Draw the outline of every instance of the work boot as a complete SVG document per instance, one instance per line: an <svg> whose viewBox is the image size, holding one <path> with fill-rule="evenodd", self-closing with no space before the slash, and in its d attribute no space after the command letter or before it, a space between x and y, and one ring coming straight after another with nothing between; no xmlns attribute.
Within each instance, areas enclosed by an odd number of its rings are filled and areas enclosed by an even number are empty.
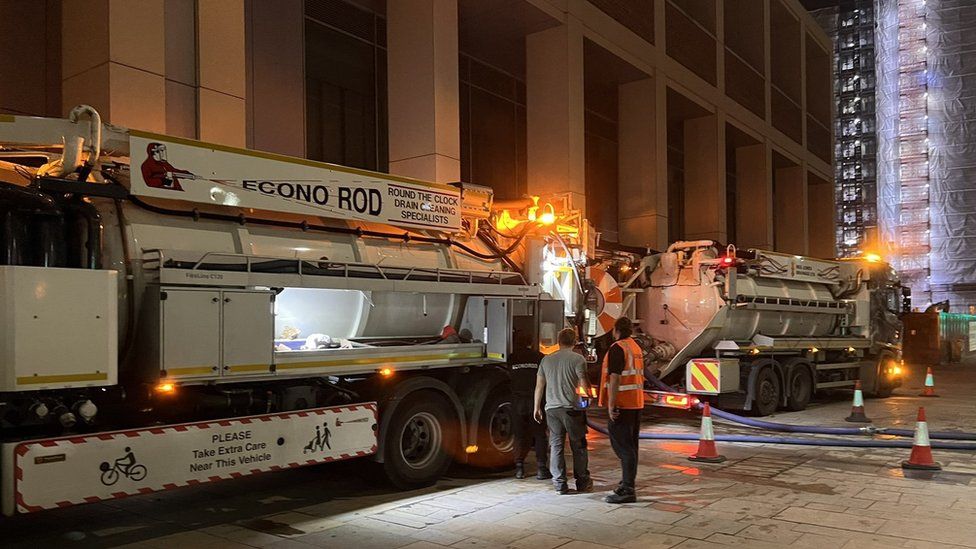
<svg viewBox="0 0 976 549"><path fill-rule="evenodd" d="M605 497L605 502L612 504L635 503L637 500L635 491L631 488L619 487L610 494Z"/></svg>
<svg viewBox="0 0 976 549"><path fill-rule="evenodd" d="M537 473L536 478L539 480L548 480L553 478L553 477L546 463L539 463L537 469Z"/></svg>
<svg viewBox="0 0 976 549"><path fill-rule="evenodd" d="M515 479L525 479L524 466L523 462L517 462L515 465Z"/></svg>
<svg viewBox="0 0 976 549"><path fill-rule="evenodd" d="M567 482L563 482L556 485L555 488L557 494L562 495L569 493L569 488Z"/></svg>
<svg viewBox="0 0 976 549"><path fill-rule="evenodd" d="M593 488L593 482L591 478L587 478L583 479L576 479L576 491L580 493L585 493L592 492Z"/></svg>

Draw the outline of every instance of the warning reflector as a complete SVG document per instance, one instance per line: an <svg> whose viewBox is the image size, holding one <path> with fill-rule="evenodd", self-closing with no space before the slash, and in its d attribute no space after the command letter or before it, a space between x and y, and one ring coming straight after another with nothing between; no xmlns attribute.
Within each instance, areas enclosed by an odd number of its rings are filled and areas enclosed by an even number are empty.
<svg viewBox="0 0 976 549"><path fill-rule="evenodd" d="M691 359L687 365L687 382L688 392L702 394L719 394L721 389L720 380L720 361L717 359Z"/></svg>

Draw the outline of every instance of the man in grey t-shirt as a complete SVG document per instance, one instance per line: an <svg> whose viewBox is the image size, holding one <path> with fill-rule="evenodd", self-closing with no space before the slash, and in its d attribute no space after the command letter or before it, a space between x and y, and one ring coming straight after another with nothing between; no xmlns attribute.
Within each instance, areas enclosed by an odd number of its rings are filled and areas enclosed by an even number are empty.
<svg viewBox="0 0 976 549"><path fill-rule="evenodd" d="M568 492L566 465L563 453L567 433L573 456L573 468L577 492L590 492L593 485L588 469L588 457L586 443L586 413L577 406L580 387L589 395L590 385L586 375L586 363L584 357L572 350L577 340L574 329L564 329L558 334L559 350L543 358L539 367L536 383L534 417L540 423L543 418L542 401L545 394L545 413L550 433L550 469L554 475L553 479L557 493L564 494Z"/></svg>

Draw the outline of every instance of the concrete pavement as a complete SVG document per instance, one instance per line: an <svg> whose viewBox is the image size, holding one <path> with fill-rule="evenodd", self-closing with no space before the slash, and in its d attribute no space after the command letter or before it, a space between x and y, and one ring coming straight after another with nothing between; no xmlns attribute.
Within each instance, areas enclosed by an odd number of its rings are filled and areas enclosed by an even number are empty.
<svg viewBox="0 0 976 549"><path fill-rule="evenodd" d="M0 520L4 546L187 548L294 548L325 547L426 549L507 547L523 549L643 548L800 547L914 548L976 547L976 452L933 452L945 470L927 478L906 478L899 465L909 451L718 443L729 460L719 465L693 464L685 459L697 445L684 442L646 442L642 443L638 503L614 507L602 502L603 494L617 483L619 470L605 437L591 432L591 470L597 487L593 494L555 495L549 481L515 480L506 473L490 475L459 468L431 489L397 493L375 481L376 471L364 462L306 468L194 488ZM926 405L930 429L976 431L976 365L937 369L936 382L941 398L918 398L924 372L914 371L908 383L887 400L867 399L866 410L876 426L913 426L918 405ZM840 393L815 404L806 412L778 414L771 420L797 424L843 426L850 407L849 393ZM696 419L646 418L645 429L692 433L698 428ZM717 434L752 432L716 422Z"/></svg>

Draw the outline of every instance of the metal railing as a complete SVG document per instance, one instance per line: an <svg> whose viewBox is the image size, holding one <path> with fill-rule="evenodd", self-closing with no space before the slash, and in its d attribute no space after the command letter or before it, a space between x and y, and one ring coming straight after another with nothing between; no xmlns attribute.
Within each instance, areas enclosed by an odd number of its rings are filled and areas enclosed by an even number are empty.
<svg viewBox="0 0 976 549"><path fill-rule="evenodd" d="M244 254L224 252L206 252L189 266L169 266L166 262L192 263L172 257L174 250L146 249L143 253L143 267L148 270L161 270L168 269L206 271L229 271L262 274L296 274L300 276L329 276L347 278L371 278L378 276L383 279L401 281L486 283L504 285L529 285L521 273L508 271L386 266L371 263L345 262ZM269 262L281 263L286 269L289 263L295 264L292 272L281 273L255 270L255 266ZM225 267L243 267L243 271ZM167 251L172 255L167 257Z"/></svg>

